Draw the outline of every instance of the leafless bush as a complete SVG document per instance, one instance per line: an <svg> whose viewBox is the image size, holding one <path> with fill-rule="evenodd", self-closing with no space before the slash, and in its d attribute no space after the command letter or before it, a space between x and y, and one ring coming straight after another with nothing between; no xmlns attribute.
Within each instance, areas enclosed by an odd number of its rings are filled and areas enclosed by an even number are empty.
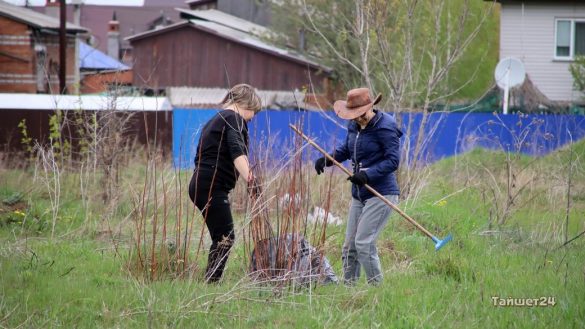
<svg viewBox="0 0 585 329"><path fill-rule="evenodd" d="M308 163L307 145L295 144L281 162L275 160L269 149L255 145L252 162L256 177L261 181L262 193L251 199L247 187L240 181L230 196L236 220L235 225L237 239L235 248L241 245L244 255L243 268L239 269L244 276L249 272L252 253L259 261L266 260L265 267L260 266L260 279L286 284L296 280L293 271L298 252L287 253L284 249L278 251L278 269L268 266L268 259L261 248L257 248L261 242L274 237L287 235L305 237L322 256L327 240L326 229L329 222L321 220L308 221L309 213L316 206L322 207L327 215L334 206L337 214L345 213L347 205L342 200L349 190L349 184L339 175L332 174L316 179L312 164ZM174 278L194 278L200 271L201 251L208 240L204 222L200 213L189 200L186 194L190 172L183 173L164 164L161 158L150 155L141 186L131 189L133 204L133 230L131 251L127 265L132 274L147 281ZM339 197L331 197L336 183L347 187ZM267 136L263 141L270 141L271 136ZM286 199L285 195L294 196Z"/></svg>
<svg viewBox="0 0 585 329"><path fill-rule="evenodd" d="M74 113L66 125L67 129L74 132L75 145L78 161L77 166L82 166L93 172L94 176L99 170L101 179L100 184L102 188L101 198L104 203L116 198L116 194L119 190L118 186L120 181L119 172L120 165L127 163L131 154L130 149L136 138L129 135L130 124L135 117L136 112L123 111L116 108L116 96L108 96L102 110L87 113L83 111Z"/></svg>
<svg viewBox="0 0 585 329"><path fill-rule="evenodd" d="M51 216L52 220L51 231L51 237L53 237L55 232L55 227L58 217L61 199L61 185L62 167L59 166L58 161L55 156L54 148L52 146L44 147L37 143L34 148L37 155L37 160L35 168L35 181L40 181L46 189L49 195L51 206Z"/></svg>
<svg viewBox="0 0 585 329"><path fill-rule="evenodd" d="M126 160L124 157L128 148L129 139L125 136L125 132L128 128L127 124L132 119L133 113L116 113L115 110L107 113L99 113L97 125L99 127L94 144L96 147L95 152L98 164L102 166L103 176L102 182L103 186L103 191L102 198L104 202L114 198L119 182L119 168L121 161Z"/></svg>
<svg viewBox="0 0 585 329"><path fill-rule="evenodd" d="M189 277L197 269L196 261L192 259L190 249L191 244L187 237L191 237L195 225L194 221L201 219L194 216L193 206L185 203L182 199L186 198L181 191L180 181L185 178L171 168L163 163L160 158L155 157L146 162L146 172L141 185L131 190L134 208L132 212L133 222L133 236L128 264L130 272L136 276L151 281L170 277L175 278L185 276ZM183 227L182 220L186 223Z"/></svg>
<svg viewBox="0 0 585 329"><path fill-rule="evenodd" d="M275 283L279 285L319 280L322 275L321 268L315 269L308 268L306 273L301 270L300 264L305 250L300 247L304 238L314 247L317 254L312 256L323 260L331 209L338 212L339 208L333 208L332 203L340 199L337 195L332 198L333 180L337 183L338 175L333 175L333 170L322 180L316 180L312 162L308 161L309 152L304 149L309 145L304 143L300 137L296 136L290 143L294 146L289 148L289 154L275 167L273 161L257 162L257 170L264 179L263 189L265 193L252 201L251 210L244 226L245 247L246 253L255 261L247 267L254 270L253 276L255 280ZM324 214L318 219L309 220L312 216L311 212L316 205ZM275 159L274 154L268 150L269 157ZM316 264L323 264L317 260ZM274 246L276 250L270 250Z"/></svg>

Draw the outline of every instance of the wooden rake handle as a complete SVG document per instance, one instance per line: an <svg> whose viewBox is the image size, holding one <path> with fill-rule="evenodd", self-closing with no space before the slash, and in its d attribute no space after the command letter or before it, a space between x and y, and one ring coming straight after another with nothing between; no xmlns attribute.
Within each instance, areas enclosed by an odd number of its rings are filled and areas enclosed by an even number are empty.
<svg viewBox="0 0 585 329"><path fill-rule="evenodd" d="M413 225L427 236L434 240L435 238L431 233L391 202L382 195L367 184L365 184L366 189L380 199ZM289 123L289 127L320 152L329 160L343 171L349 176L353 176L350 171L337 161L328 153L312 140L307 136L299 129L295 126Z"/></svg>

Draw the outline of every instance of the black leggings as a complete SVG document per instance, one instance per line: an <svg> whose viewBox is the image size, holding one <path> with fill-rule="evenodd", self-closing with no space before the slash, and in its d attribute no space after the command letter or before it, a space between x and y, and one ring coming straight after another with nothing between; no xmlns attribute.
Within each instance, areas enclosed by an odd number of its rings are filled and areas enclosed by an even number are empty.
<svg viewBox="0 0 585 329"><path fill-rule="evenodd" d="M229 192L216 187L210 192L209 181L200 175L196 182L196 174L194 174L191 180L189 188L189 192L191 199L200 210L210 234L212 242L209 253L207 267L205 277L207 281L214 282L221 279L229 253L235 239L233 219L229 202L228 197Z"/></svg>

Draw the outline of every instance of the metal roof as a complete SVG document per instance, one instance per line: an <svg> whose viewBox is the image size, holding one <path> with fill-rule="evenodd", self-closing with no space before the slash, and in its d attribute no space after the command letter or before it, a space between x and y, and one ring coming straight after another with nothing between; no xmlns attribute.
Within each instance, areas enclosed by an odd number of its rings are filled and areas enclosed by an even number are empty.
<svg viewBox="0 0 585 329"><path fill-rule="evenodd" d="M92 47L84 42L79 42L79 66L81 69L92 70L126 70L131 69L114 58L107 55L97 49Z"/></svg>
<svg viewBox="0 0 585 329"><path fill-rule="evenodd" d="M53 30L58 30L60 26L59 19L33 11L33 10L13 5L0 0L0 16L4 16L37 28ZM89 32L89 30L83 27L71 23L67 23L66 26L68 32Z"/></svg>
<svg viewBox="0 0 585 329"><path fill-rule="evenodd" d="M67 5L76 4L84 5L85 6L89 5L102 6L114 5L119 6L141 6L145 5L145 0L87 0L65 0ZM20 6L37 7L46 7L49 1L45 0L12 0L12 2ZM155 0L147 0L147 2L151 2ZM58 0L53 0L54 2L58 2ZM168 1L166 0L157 0L160 1Z"/></svg>
<svg viewBox="0 0 585 329"><path fill-rule="evenodd" d="M321 69L327 72L333 71L330 68L326 67L304 56L292 51L272 45L252 35L214 22L195 19L190 20L190 22L199 28L239 43L250 46L254 48L296 61L305 64Z"/></svg>
<svg viewBox="0 0 585 329"><path fill-rule="evenodd" d="M243 19L215 9L201 10L192 10L180 8L174 8L178 11L182 13L182 17L189 18L194 18L209 21L243 32L259 36L268 35L273 33L271 30L265 27Z"/></svg>
<svg viewBox="0 0 585 329"><path fill-rule="evenodd" d="M228 92L228 89L220 88L181 87L172 87L167 89L167 95L172 105L176 107L199 108L203 108L218 107L220 103ZM299 108L309 110L320 110L314 105L308 104L304 102L305 94L299 91L285 91L263 90L256 90L262 101L263 108L275 109L284 108L288 109L295 108Z"/></svg>
<svg viewBox="0 0 585 329"><path fill-rule="evenodd" d="M331 73L332 69L308 58L294 51L278 47L268 43L259 38L257 34L249 33L244 30L257 31L253 26L257 26L265 30L270 31L262 26L246 21L231 15L219 12L222 15L211 14L207 16L218 20L218 17L222 18L223 23L217 23L213 21L204 19L192 19L185 21L178 22L162 28L141 33L125 38L132 41L172 31L187 25L238 43L281 57ZM247 23L247 27L234 28L229 25L233 25L240 20ZM216 10L199 10L189 12L206 12L210 11L217 12ZM226 16L231 18L225 21Z"/></svg>
<svg viewBox="0 0 585 329"><path fill-rule="evenodd" d="M85 5L109 6L111 6L141 7L145 5L145 0L122 0L124 1L116 0L81 0L82 4ZM67 1L68 3L72 3L74 1Z"/></svg>
<svg viewBox="0 0 585 329"><path fill-rule="evenodd" d="M119 111L171 111L172 107L168 99L164 97L123 97L88 95L62 95L40 94L19 94L15 93L5 94L0 93L0 109L9 110L87 110L100 111L114 108Z"/></svg>
<svg viewBox="0 0 585 329"><path fill-rule="evenodd" d="M81 69L96 70L127 70L131 68L123 64L114 58L111 57L97 49L90 46L83 42L79 42L79 60Z"/></svg>

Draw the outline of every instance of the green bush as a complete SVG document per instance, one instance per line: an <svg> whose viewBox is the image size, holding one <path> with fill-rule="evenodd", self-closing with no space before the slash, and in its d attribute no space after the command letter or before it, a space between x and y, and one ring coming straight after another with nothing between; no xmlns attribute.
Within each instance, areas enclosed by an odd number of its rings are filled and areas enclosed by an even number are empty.
<svg viewBox="0 0 585 329"><path fill-rule="evenodd" d="M575 90L583 92L585 91L585 56L577 56L572 64L571 64L569 69L574 80L573 83Z"/></svg>

